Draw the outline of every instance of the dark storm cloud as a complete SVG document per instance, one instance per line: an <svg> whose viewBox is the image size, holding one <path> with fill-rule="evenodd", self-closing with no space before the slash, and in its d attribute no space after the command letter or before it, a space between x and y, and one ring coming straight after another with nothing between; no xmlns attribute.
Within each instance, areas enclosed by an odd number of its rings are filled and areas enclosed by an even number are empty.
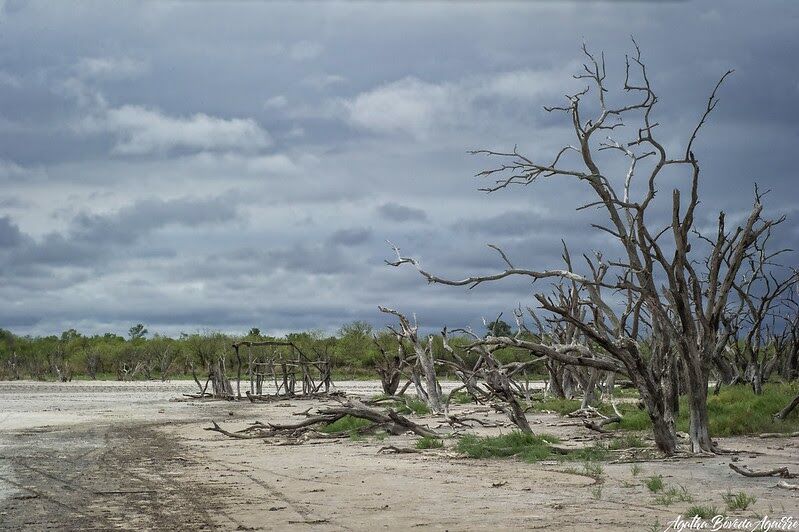
<svg viewBox="0 0 799 532"><path fill-rule="evenodd" d="M346 246L356 246L366 242L372 237L372 230L369 228L350 228L336 231L331 235L330 240L331 243Z"/></svg>
<svg viewBox="0 0 799 532"><path fill-rule="evenodd" d="M143 199L112 213L100 214L81 212L72 218L66 230L49 232L39 239L23 233L9 216L0 217L0 263L24 275L34 265L91 267L98 265L101 259L106 260L121 255L128 260L131 256L148 257L170 255L171 251L152 246L135 249L133 245L146 239L155 231L171 226L195 227L232 221L236 216L236 205L227 197L204 199L181 198L173 200ZM3 254L2 248L12 248Z"/></svg>
<svg viewBox="0 0 799 532"><path fill-rule="evenodd" d="M468 290L426 285L413 269L386 267L389 239L434 271L457 277L502 269L502 259L484 244L500 244L520 267L559 267L563 238L575 257L601 248L611 257L619 253L591 224L603 221L601 211L574 211L592 197L586 184L554 179L489 195L476 190L486 182L471 177L498 162L465 154L470 149L518 150L546 161L574 136L562 114L542 112L542 106L563 103L563 93L584 88L572 75L581 69L580 43L606 53L610 101L627 101L619 89L632 33L640 42L659 100L655 111L658 133L668 149L679 154L719 76L731 67L737 71L720 92L721 101L694 147L703 167L701 229L711 231L718 209L733 220L751 205L754 182L772 190L765 208L791 217L774 235L775 246L799 248L793 154L797 140L799 73L796 69L798 5L790 2L651 2L411 3L401 4L333 3L0 2L0 301L0 322L24 333L54 333L74 326L87 332L126 331L132 321L169 334L206 328L243 331L254 325L269 333L316 327L331 331L353 318L386 323L375 307L380 303L418 314L422 327L481 325L479 320L530 302L530 280L518 279ZM670 188L687 184L687 176L671 171L663 174L652 223L668 220ZM626 162L609 153L599 157L608 179L623 181Z"/></svg>
<svg viewBox="0 0 799 532"><path fill-rule="evenodd" d="M207 224L216 224L233 220L236 216L237 205L228 197L200 199L185 198L170 200L150 199L140 200L111 214L101 214L81 213L72 220L70 233L73 240L77 240L95 243L101 245L111 243L128 244L144 237L154 230L173 224L195 227Z"/></svg>
<svg viewBox="0 0 799 532"><path fill-rule="evenodd" d="M17 225L13 223L13 222L9 216L0 217L0 248L9 248L18 246L23 240L22 234Z"/></svg>
<svg viewBox="0 0 799 532"><path fill-rule="evenodd" d="M415 221L423 221L427 220L427 215L424 210L405 206L391 202L390 203L386 203L378 207L377 210L380 216L387 220L396 222Z"/></svg>

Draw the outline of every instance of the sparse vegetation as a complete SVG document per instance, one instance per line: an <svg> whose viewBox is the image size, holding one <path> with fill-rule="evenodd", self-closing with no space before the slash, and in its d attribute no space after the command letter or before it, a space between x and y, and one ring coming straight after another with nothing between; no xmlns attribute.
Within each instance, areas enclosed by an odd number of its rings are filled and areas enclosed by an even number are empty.
<svg viewBox="0 0 799 532"><path fill-rule="evenodd" d="M494 437L480 437L472 435L465 435L458 441L457 450L472 458L497 458L515 456L527 461L538 461L554 457L551 445L559 441L555 436L535 435L515 431L508 434Z"/></svg>
<svg viewBox="0 0 799 532"><path fill-rule="evenodd" d="M649 490L654 493L657 493L663 490L664 484L662 475L654 475L646 479L644 483Z"/></svg>
<svg viewBox="0 0 799 532"><path fill-rule="evenodd" d="M613 450L647 447L642 438L634 434L624 434L611 440L608 444L608 449Z"/></svg>
<svg viewBox="0 0 799 532"><path fill-rule="evenodd" d="M676 502L692 502L693 498L682 485L678 488L670 487L662 492L660 495L655 498L655 503L664 506L669 506Z"/></svg>
<svg viewBox="0 0 799 532"><path fill-rule="evenodd" d="M586 462L583 467L586 475L596 479L602 478L604 471L602 464L596 463Z"/></svg>
<svg viewBox="0 0 799 532"><path fill-rule="evenodd" d="M733 493L728 491L728 492L721 496L726 505L728 510L732 511L739 510L746 510L756 502L756 498L744 492Z"/></svg>
<svg viewBox="0 0 799 532"><path fill-rule="evenodd" d="M685 516L689 518L694 517L698 517L702 519L707 520L712 518L719 514L717 508L713 506L706 506L696 505L691 507L685 512Z"/></svg>
<svg viewBox="0 0 799 532"><path fill-rule="evenodd" d="M560 441L552 435L536 435L515 431L508 434L498 436L480 437L472 435L465 435L458 441L457 450L473 458L496 458L516 456L526 461L534 462L549 459L575 461L590 461L601 460L607 457L607 448L598 443L588 447L566 451L560 448L556 449L552 446Z"/></svg>
<svg viewBox="0 0 799 532"><path fill-rule="evenodd" d="M361 432L361 430L374 424L370 421L352 416L347 415L327 425L321 427L319 430L326 433L333 433L346 432L351 435L355 435Z"/></svg>
<svg viewBox="0 0 799 532"><path fill-rule="evenodd" d="M426 436L417 440L415 447L418 449L426 449L443 448L443 441L440 439Z"/></svg>
<svg viewBox="0 0 799 532"><path fill-rule="evenodd" d="M406 397L404 403L400 404L396 407L396 411L401 414L410 414L423 415L430 414L430 409L426 403L414 397Z"/></svg>

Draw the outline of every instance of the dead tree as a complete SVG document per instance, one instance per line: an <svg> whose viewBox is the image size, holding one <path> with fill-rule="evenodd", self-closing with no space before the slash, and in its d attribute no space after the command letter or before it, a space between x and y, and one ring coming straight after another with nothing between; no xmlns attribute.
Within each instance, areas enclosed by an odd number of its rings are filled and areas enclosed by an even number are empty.
<svg viewBox="0 0 799 532"><path fill-rule="evenodd" d="M400 329L388 328L395 334L402 349L403 340L408 342L412 347L415 357L415 361L411 376L419 398L424 401L432 412L438 414L443 413L442 392L436 375L435 362L433 354L433 338L431 334L424 343L418 336L418 324L414 321L413 325L401 312L385 307L379 306L381 312L393 315L399 320Z"/></svg>
<svg viewBox="0 0 799 532"><path fill-rule="evenodd" d="M477 175L496 180L482 190L492 193L514 185L533 185L538 179L565 180L588 186L595 199L581 208L598 207L607 217L607 224L593 226L610 236L622 258L598 264L607 271L600 281L569 269L540 271L516 267L502 250L496 247L507 267L504 271L457 280L443 278L423 270L415 259L399 256L390 265L412 264L431 283L471 287L512 276L573 281L584 290L593 309L582 320L542 292L535 296L542 310L575 325L590 342L590 346L548 346L539 342L506 337L494 339L499 344L520 346L558 361L626 374L637 387L653 425L657 446L666 454L674 454L676 444L668 389L664 389L664 376L673 384L677 377L669 369L682 365L690 417L690 447L693 452L716 452L708 431L707 390L711 362L726 347L728 338L720 325L744 262L768 230L782 220L764 219L761 193L755 190L755 202L742 224L729 230L724 213L720 213L714 236L700 235L694 224L699 204L700 164L693 150L696 139L718 102L717 92L732 70L723 75L708 98L704 112L690 134L682 152L671 156L656 135L657 124L652 115L658 101L636 43L634 55L627 57L623 92L633 99L629 103L613 105L608 100L604 54L597 58L583 46L586 62L577 78L588 82L586 89L568 96L566 105L544 108L549 112L566 113L577 142L562 148L545 163L517 152L476 151L504 162ZM656 198L661 174L665 169L686 169L690 179L686 192L675 187L671 194L670 217L664 225L655 224ZM628 162L626 174L618 177L600 167L599 151L618 154ZM618 311L601 292L602 288L627 295L627 307ZM583 100L592 92L597 112L588 120ZM613 131L631 136L622 140L595 140L598 135L608 135ZM641 340L644 335L651 339L646 358Z"/></svg>
<svg viewBox="0 0 799 532"><path fill-rule="evenodd" d="M465 390L478 402L495 401L495 407L507 415L512 423L522 431L528 433L533 432L525 415L525 408L522 402L525 398L524 391L514 379L515 375L541 360L533 360L523 363L501 364L493 354L501 346L487 344L471 331L464 329L457 329L453 332L460 332L472 337L475 341L459 349L465 352L476 352L478 356L473 366L465 362L465 358L458 353L458 348L451 345L446 327L442 332L445 350L452 356L451 364L464 384Z"/></svg>
<svg viewBox="0 0 799 532"><path fill-rule="evenodd" d="M393 396L396 394L408 364L402 344L399 340L396 353L391 353L379 342L378 337L374 335L373 340L380 353L380 357L377 358L375 369L380 377L383 393L389 396Z"/></svg>
<svg viewBox="0 0 799 532"><path fill-rule="evenodd" d="M771 336L771 342L776 353L775 357L781 360L779 371L782 377L789 382L799 378L799 301L797 301L799 294L799 284L795 290L791 290L781 303L781 309L779 316L782 323L782 328L778 333L776 327L771 328L774 332Z"/></svg>
<svg viewBox="0 0 799 532"><path fill-rule="evenodd" d="M234 392L231 384L226 374L225 359L224 355L220 355L215 362L211 364L209 375L212 384L213 396L219 398L230 399L234 397Z"/></svg>
<svg viewBox="0 0 799 532"><path fill-rule="evenodd" d="M753 243L754 250L748 257L749 271L740 282L734 281L733 286L741 301L734 316L728 320L732 348L731 350L741 368L745 382L750 383L755 394L761 394L763 385L779 362L780 351L776 349L775 327L773 310L777 307L781 297L793 287L799 279L799 272L794 271L780 279L774 274L774 259L786 250L768 253L765 247L772 232L767 229L762 240Z"/></svg>
<svg viewBox="0 0 799 532"><path fill-rule="evenodd" d="M347 416L353 417L369 421L373 424L360 430L372 433L378 429L383 430L393 435L399 435L409 431L424 437L440 438L439 434L433 430L412 421L390 409L383 411L370 407L355 399L349 399L339 405L320 408L316 414L307 413L307 417L299 422L284 424L256 422L242 431L232 432L223 429L216 423L204 430L218 432L229 437L240 439L286 437L298 442L311 437L339 437L348 435L348 432L325 434L318 431L319 427L327 426Z"/></svg>

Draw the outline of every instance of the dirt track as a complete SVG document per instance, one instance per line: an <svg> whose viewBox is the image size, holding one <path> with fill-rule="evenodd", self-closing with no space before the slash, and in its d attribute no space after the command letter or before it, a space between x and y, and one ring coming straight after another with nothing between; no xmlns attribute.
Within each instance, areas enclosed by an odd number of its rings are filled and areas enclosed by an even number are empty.
<svg viewBox="0 0 799 532"><path fill-rule="evenodd" d="M307 400L265 404L169 400L192 388L186 382L167 384L72 383L66 384L0 383L0 525L6 530L285 530L488 530L509 529L608 530L645 530L659 522L662 526L695 503L723 508L720 496L728 490L745 491L758 499L745 515L797 516L797 494L776 488L776 479L746 479L728 470L726 457L643 463L639 474L634 477L629 464L606 464L599 483L581 472L582 464L543 463L532 465L512 460L478 461L457 457L451 448L410 455L384 455L377 452L385 443L374 439L327 441L316 444L285 446L266 445L260 440L234 440L203 430L212 418L235 430L254 420L297 420L291 415L312 405ZM783 464L799 470L798 438L774 440L737 438L721 441L724 447L747 451L737 455L740 462L761 469ZM572 444L589 435L585 428L551 414L530 415L535 430L556 434ZM661 473L667 486L683 486L694 500L663 505L641 484L644 477ZM412 447L414 436L391 437L391 444ZM357 383L352 387L369 393L374 384ZM435 419L422 420L435 426Z"/></svg>

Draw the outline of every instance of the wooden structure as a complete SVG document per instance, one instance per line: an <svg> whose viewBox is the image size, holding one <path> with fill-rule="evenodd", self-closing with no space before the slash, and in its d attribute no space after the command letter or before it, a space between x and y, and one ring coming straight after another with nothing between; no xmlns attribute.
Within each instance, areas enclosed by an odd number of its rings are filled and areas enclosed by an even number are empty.
<svg viewBox="0 0 799 532"><path fill-rule="evenodd" d="M332 385L332 364L326 356L308 357L295 343L283 341L241 341L233 344L238 364L237 387L237 396L241 398L241 387L243 356L246 349L248 377L250 385L247 395L250 399L305 396L311 396L329 393ZM273 386L272 393L264 393L264 389ZM301 383L301 391L297 390L297 382ZM257 348L266 348L258 352Z"/></svg>

